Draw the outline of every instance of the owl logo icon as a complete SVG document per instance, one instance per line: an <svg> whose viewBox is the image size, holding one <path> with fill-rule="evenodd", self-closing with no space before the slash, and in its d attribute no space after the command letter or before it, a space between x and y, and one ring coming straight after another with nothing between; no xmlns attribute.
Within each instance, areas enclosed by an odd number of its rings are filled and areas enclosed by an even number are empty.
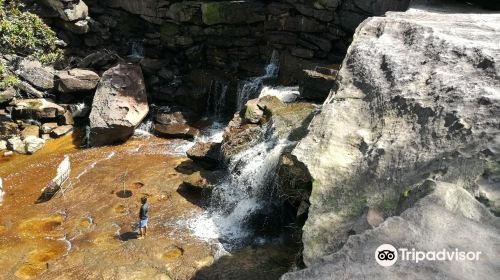
<svg viewBox="0 0 500 280"><path fill-rule="evenodd" d="M397 260L398 255L397 254L397 249L393 246L389 244L382 244L376 249L375 254L375 259L379 265L386 267L389 267L395 264Z"/></svg>

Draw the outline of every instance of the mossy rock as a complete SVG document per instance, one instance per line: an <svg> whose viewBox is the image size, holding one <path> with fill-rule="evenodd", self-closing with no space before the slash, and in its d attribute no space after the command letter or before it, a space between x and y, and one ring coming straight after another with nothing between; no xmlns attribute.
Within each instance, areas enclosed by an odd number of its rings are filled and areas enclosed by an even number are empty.
<svg viewBox="0 0 500 280"><path fill-rule="evenodd" d="M160 37L162 41L170 37L179 33L180 31L179 25L172 23L165 23L161 26L160 31L161 37Z"/></svg>
<svg viewBox="0 0 500 280"><path fill-rule="evenodd" d="M204 23L208 25L212 25L224 22L224 20L221 16L221 11L220 13L221 8L221 4L219 3L204 3L202 6L202 18Z"/></svg>

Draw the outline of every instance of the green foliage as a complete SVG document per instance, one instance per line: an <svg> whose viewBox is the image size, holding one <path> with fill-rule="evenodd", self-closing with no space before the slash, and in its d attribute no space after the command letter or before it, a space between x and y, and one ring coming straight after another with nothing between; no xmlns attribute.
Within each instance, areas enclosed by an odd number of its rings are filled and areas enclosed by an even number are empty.
<svg viewBox="0 0 500 280"><path fill-rule="evenodd" d="M18 6L16 1L9 1L7 5L6 0L0 0L0 52L4 54L16 54L26 56L32 56L44 63L52 63L58 60L62 57L62 51L56 47L56 42L57 38L55 32L50 29L37 15L19 10Z"/></svg>
<svg viewBox="0 0 500 280"><path fill-rule="evenodd" d="M7 68L5 65L0 62L0 90L3 90L11 86L15 85L20 82L19 81L16 77L7 73Z"/></svg>
<svg viewBox="0 0 500 280"><path fill-rule="evenodd" d="M397 202L393 200L385 200L383 203L383 207L386 211L391 212L389 211L393 211L397 209Z"/></svg>

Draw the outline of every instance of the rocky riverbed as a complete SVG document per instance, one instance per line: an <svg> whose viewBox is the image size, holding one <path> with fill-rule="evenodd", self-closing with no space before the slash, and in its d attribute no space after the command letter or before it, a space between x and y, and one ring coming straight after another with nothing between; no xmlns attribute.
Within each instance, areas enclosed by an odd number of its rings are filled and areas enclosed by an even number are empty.
<svg viewBox="0 0 500 280"><path fill-rule="evenodd" d="M18 155L1 158L0 175L4 180L5 193L0 221L0 241L2 279L95 279L101 277L108 279L189 279L194 276L198 279L235 279L241 277L248 279L276 279L292 266L296 250L295 246L271 244L253 247L244 247L227 256L217 240L213 240L209 229L189 223L204 212L206 200L200 193L178 189L185 181L197 181L201 179L200 173L179 150L180 142L152 137L134 138L123 145L89 149L78 149L80 139L76 133L56 140L51 140L41 151L31 156ZM58 165L65 155L70 156L72 167L71 176L65 190L47 202L36 204L40 191L52 178ZM148 196L151 208L149 236L143 240L137 240L136 224L141 196ZM197 227L201 227L196 233L192 230Z"/></svg>
<svg viewBox="0 0 500 280"><path fill-rule="evenodd" d="M491 0L398 0L158 1L154 0L100 1L90 0L0 1L0 188L0 265L5 279L367 279L498 279L500 274L500 122L500 49L500 7ZM421 251L480 251L481 257L475 260L425 261L413 262L391 251L395 261L385 268L378 252L381 244ZM50 200L41 196L40 190L55 176L58 165L66 156L72 167L68 184ZM151 208L149 237L139 241L135 227L140 197L148 196Z"/></svg>

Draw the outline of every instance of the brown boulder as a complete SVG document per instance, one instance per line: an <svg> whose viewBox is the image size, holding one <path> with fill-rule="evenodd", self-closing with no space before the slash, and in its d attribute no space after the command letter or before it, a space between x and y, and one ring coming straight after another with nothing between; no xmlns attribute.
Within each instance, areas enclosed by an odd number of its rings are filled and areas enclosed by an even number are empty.
<svg viewBox="0 0 500 280"><path fill-rule="evenodd" d="M199 134L199 130L186 124L167 124L169 125L161 124L155 124L155 134L162 137L172 138L193 139Z"/></svg>
<svg viewBox="0 0 500 280"><path fill-rule="evenodd" d="M91 129L89 141L91 146L98 146L116 143L127 140L133 134L135 129L142 121L146 116L149 110L143 75L140 66L131 64L119 64L103 73L102 78L97 90L94 98L90 115L90 129Z"/></svg>
<svg viewBox="0 0 500 280"><path fill-rule="evenodd" d="M11 102L10 104L12 107L12 117L16 119L38 119L55 118L59 116L64 114L66 110L62 107L46 99L41 98L39 99L18 99Z"/></svg>
<svg viewBox="0 0 500 280"><path fill-rule="evenodd" d="M214 169L218 166L220 159L220 155L221 143L215 143L211 142L207 143L199 142L187 151L187 156L195 162L200 164L203 167L207 169Z"/></svg>
<svg viewBox="0 0 500 280"><path fill-rule="evenodd" d="M52 130L50 134L52 137L57 138L62 136L68 133L73 130L73 126L71 125L62 125L64 126L60 126Z"/></svg>

